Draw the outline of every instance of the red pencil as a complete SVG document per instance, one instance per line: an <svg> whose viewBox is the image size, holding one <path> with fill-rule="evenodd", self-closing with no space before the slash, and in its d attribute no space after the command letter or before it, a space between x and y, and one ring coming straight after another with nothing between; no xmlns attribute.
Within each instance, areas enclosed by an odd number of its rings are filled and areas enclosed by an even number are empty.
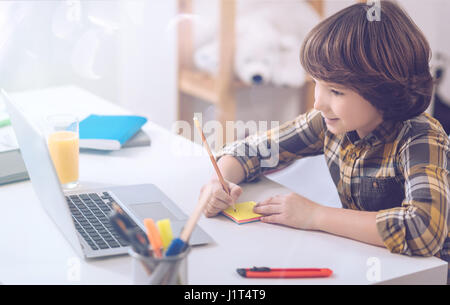
<svg viewBox="0 0 450 305"><path fill-rule="evenodd" d="M257 267L251 268L240 268L236 270L241 276L248 278L308 278L325 277L329 277L333 273L331 269L325 268L279 268Z"/></svg>

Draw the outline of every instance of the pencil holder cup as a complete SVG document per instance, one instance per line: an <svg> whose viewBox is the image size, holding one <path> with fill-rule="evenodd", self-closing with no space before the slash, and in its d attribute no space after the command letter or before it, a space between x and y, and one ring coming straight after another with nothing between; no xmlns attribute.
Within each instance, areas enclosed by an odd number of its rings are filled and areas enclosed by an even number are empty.
<svg viewBox="0 0 450 305"><path fill-rule="evenodd" d="M140 285L183 285L187 284L187 257L190 251L190 245L183 252L175 256L157 258L153 256L143 256L137 253L132 249L129 250L129 254L132 258L132 268L133 284Z"/></svg>

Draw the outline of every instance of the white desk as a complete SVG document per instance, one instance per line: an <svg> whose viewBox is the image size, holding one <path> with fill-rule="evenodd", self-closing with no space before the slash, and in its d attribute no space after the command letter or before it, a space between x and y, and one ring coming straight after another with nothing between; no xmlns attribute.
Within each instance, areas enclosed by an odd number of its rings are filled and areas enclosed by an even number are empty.
<svg viewBox="0 0 450 305"><path fill-rule="evenodd" d="M373 284L371 273L379 265L381 283L425 283L442 284L446 283L447 263L434 257L422 258L391 254L385 249L324 233L305 231L257 222L239 226L221 216L213 218L201 217L200 226L214 238L215 243L196 247L192 250L188 262L190 284ZM127 256L85 261L76 257L74 252L41 207L29 181L0 186L0 200L2 219L0 223L0 282L7 284L131 284L131 259ZM194 209L201 187L213 173L213 168L205 151L199 146L149 122L143 127L153 141L150 147L130 148L110 153L82 153L80 159L80 178L84 186L124 184L153 183L160 188L188 214ZM48 110L48 114L71 110L83 117L91 113L124 114L124 110L76 87L61 87L47 90L11 95L35 119ZM236 273L235 268L253 266L286 267L327 267L334 271L333 277L324 279L268 280L242 278ZM274 194L289 192L289 190L265 178L259 183L245 184L242 200L260 200ZM330 180L317 181L316 192L305 194L314 200L325 203L336 192ZM307 173L315 172L317 177L330 175L318 157L297 164L298 169ZM312 185L306 174L298 178L297 185ZM183 156L173 148L184 146ZM188 150L198 155L187 155Z"/></svg>

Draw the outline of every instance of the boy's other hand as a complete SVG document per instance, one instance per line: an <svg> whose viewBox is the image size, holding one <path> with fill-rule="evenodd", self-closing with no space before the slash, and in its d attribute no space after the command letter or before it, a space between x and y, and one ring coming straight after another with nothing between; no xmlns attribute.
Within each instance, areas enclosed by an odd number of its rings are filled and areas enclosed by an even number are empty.
<svg viewBox="0 0 450 305"><path fill-rule="evenodd" d="M261 218L261 222L280 224L301 229L316 229L316 221L322 206L296 193L289 193L268 198L254 206L253 212L263 215Z"/></svg>

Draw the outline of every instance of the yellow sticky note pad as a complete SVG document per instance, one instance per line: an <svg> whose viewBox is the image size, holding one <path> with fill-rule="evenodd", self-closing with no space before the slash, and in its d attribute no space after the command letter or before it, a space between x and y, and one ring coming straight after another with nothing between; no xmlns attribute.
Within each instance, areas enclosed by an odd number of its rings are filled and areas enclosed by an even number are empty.
<svg viewBox="0 0 450 305"><path fill-rule="evenodd" d="M224 214L224 215L232 220L237 223L240 224L252 222L259 221L262 215L254 213L253 208L256 204L256 202L252 201L246 201L248 202L244 202L235 204L236 210L236 211L233 210L233 206L228 208L221 212Z"/></svg>

